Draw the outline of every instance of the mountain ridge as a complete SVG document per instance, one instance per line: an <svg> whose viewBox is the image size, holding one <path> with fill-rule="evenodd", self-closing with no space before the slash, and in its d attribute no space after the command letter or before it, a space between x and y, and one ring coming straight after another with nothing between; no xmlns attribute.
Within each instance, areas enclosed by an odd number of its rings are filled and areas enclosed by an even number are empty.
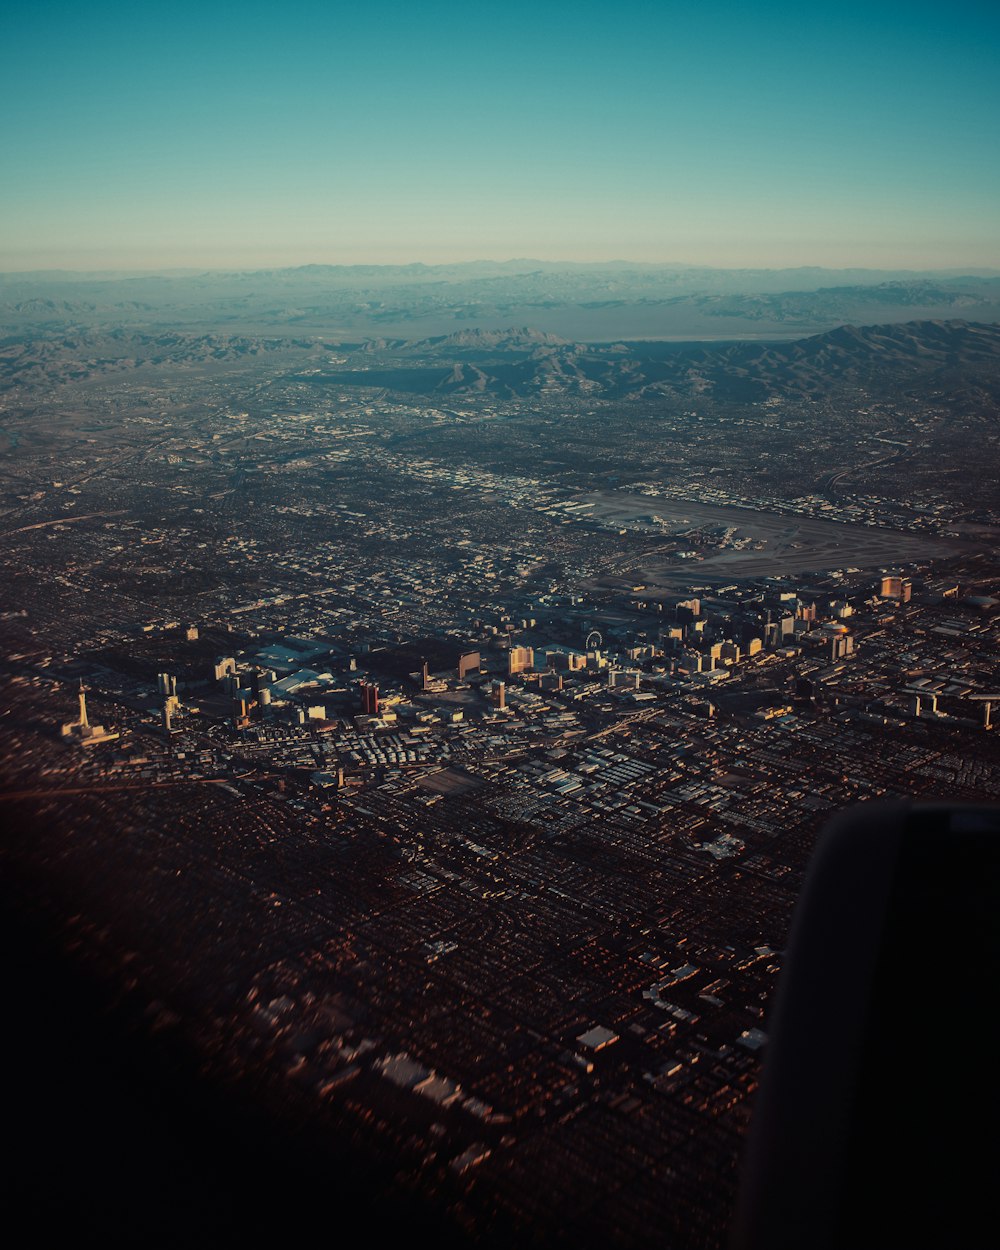
<svg viewBox="0 0 1000 1250"><path fill-rule="evenodd" d="M291 338L240 334L85 330L35 339L17 336L0 343L0 390L20 386L29 390L145 368L167 368L193 364L281 368L313 386L332 384L431 397L529 398L537 396L659 402L705 399L727 402L759 402L771 397L815 399L843 389L885 396L940 389L952 403L1000 404L1000 322L937 319L863 326L846 323L828 331L793 340L709 343L619 340L601 344L573 342L529 326L489 330L471 329L424 339L378 338L354 341L306 336Z"/></svg>
<svg viewBox="0 0 1000 1250"><path fill-rule="evenodd" d="M1000 324L949 319L874 326L845 326L790 342L674 345L653 343L545 344L542 350L529 351L504 350L501 339L484 341L473 378L458 369L444 367L467 361L465 351L456 356L454 343L423 341L388 352L381 368L369 366L363 376L346 369L340 379L422 394L489 394L511 398L558 390L582 396L628 399L703 396L724 400L756 401L772 395L815 397L834 387L872 388L878 394L939 379L967 390L973 386L1000 397ZM414 356L423 357L424 370L414 369Z"/></svg>
<svg viewBox="0 0 1000 1250"><path fill-rule="evenodd" d="M956 275L951 271L826 270L817 268L765 270L603 263L577 265L512 261L436 266L309 266L273 270L121 275L0 275L0 335L87 329L171 330L285 335L303 333L354 340L369 338L424 340L475 330L493 334L499 326L524 326L566 340L602 343L617 339L796 338L847 323L870 324L959 316L978 321L1000 320L1000 275Z"/></svg>

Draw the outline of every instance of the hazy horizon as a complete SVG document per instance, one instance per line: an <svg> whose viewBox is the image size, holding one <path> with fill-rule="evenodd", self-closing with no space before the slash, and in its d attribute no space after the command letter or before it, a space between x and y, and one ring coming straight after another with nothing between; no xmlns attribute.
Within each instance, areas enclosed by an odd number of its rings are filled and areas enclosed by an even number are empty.
<svg viewBox="0 0 1000 1250"><path fill-rule="evenodd" d="M107 0L82 10L61 4L10 13L5 34L7 66L0 92L7 124L0 166L0 271L276 268L308 264L454 264L490 255L763 268L983 269L1000 267L1000 176L995 119L1000 111L1000 13L980 4L845 6L819 13L779 1L749 11L726 2L699 7L552 3L540 13L519 2L470 10L447 0L412 8L389 2L359 10L305 0L280 14L253 2L234 12L154 1L140 9Z"/></svg>
<svg viewBox="0 0 1000 1250"><path fill-rule="evenodd" d="M190 277L211 274L221 275L257 272L296 271L327 268L342 269L439 269L480 266L497 268L540 265L554 268L622 268L705 271L724 273L756 273L776 274L786 272L859 273L955 276L1000 276L1000 267L975 264L921 267L884 265L827 265L806 263L795 265L723 265L707 261L703 262L614 257L581 260L577 258L555 259L548 256L499 258L477 255L457 260L419 260L379 261L368 259L348 261L320 260L224 265L124 266L97 268L62 266L23 268L0 268L0 277L24 278L65 275L73 279L157 276L172 277Z"/></svg>
<svg viewBox="0 0 1000 1250"><path fill-rule="evenodd" d="M473 251L459 255L417 255L400 251L399 256L301 253L290 257L277 252L246 253L223 259L220 248L210 250L214 260L199 264L194 257L169 263L129 263L128 257L116 252L117 262L98 263L75 252L42 265L24 253L12 264L8 253L0 248L0 275L70 274L80 276L139 275L168 275L187 276L205 273L223 273L320 268L442 268L469 265L515 266L519 264L576 267L622 267L759 272L810 270L829 272L878 272L908 274L973 275L1000 275L1000 255L995 264L976 260L921 264L880 254L865 260L844 260L840 263L816 258L788 260L727 262L718 257L686 259L608 254L594 257L543 255L494 256Z"/></svg>

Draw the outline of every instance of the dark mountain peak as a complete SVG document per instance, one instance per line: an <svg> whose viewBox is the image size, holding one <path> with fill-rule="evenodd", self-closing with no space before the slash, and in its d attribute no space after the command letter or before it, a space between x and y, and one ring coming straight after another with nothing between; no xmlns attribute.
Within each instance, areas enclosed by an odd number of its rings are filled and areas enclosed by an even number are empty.
<svg viewBox="0 0 1000 1250"><path fill-rule="evenodd" d="M972 341L1000 343L1000 325L993 323L973 323L959 319L949 320L933 319L892 324L859 326L847 324L801 341L803 346L818 348L832 346L871 351L897 350L907 352L933 350L961 346Z"/></svg>
<svg viewBox="0 0 1000 1250"><path fill-rule="evenodd" d="M503 350L532 349L541 346L568 346L569 341L556 335L528 327L511 327L503 329L490 330L475 328L463 329L448 335L425 340L413 346L424 347L432 346L436 349L458 348L469 349L499 349Z"/></svg>

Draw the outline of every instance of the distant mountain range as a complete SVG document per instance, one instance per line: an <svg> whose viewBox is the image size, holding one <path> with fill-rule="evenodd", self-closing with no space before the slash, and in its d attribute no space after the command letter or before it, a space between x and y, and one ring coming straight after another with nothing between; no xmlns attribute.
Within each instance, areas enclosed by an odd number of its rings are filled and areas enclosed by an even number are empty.
<svg viewBox="0 0 1000 1250"><path fill-rule="evenodd" d="M312 266L264 271L145 274L70 274L63 272L0 275L0 335L122 328L153 332L166 329L205 332L320 335L343 340L385 337L413 339L443 336L466 329L492 332L497 325L528 324L543 332L579 342L649 339L791 338L831 329L845 322L864 324L961 317L971 321L1000 321L1000 274L823 269L747 270L618 263L575 265L528 260L436 266Z"/></svg>
<svg viewBox="0 0 1000 1250"><path fill-rule="evenodd" d="M224 364L237 370L260 365L310 386L358 387L432 399L490 396L498 398L563 397L576 400L758 402L771 397L809 399L851 392L871 398L939 397L943 406L995 413L1000 405L1000 324L934 320L860 327L848 325L793 341L708 343L630 342L578 343L532 328L472 329L416 340L383 338L333 344L308 337L86 330L37 338L11 338L0 344L0 391L17 387L36 394L54 385L144 370L162 371L165 380L179 366Z"/></svg>
<svg viewBox="0 0 1000 1250"><path fill-rule="evenodd" d="M950 402L979 395L994 403L1000 398L1000 325L950 321L926 321L867 327L847 326L792 342L692 345L638 342L600 345L561 342L538 332L516 329L477 338L464 334L415 342L384 343L364 369L346 367L317 379L423 395L493 395L507 397L553 394L623 399L664 397L753 402L772 396L812 398L848 387L882 397L916 388L946 392Z"/></svg>

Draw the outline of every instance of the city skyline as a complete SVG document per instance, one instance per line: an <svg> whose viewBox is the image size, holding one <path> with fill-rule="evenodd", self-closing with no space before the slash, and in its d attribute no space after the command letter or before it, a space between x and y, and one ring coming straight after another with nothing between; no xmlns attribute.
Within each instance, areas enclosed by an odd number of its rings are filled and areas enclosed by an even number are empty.
<svg viewBox="0 0 1000 1250"><path fill-rule="evenodd" d="M0 788L19 1010L11 1038L31 1100L19 1100L12 1193L56 1237L85 1225L115 1245L152 1226L164 1245L198 1232L309 1234L336 1210L388 1245L422 1224L440 1250L518 1245L722 1250L732 1239L740 1163L775 1039L774 992L789 966L789 923L822 828L855 804L968 804L983 812L1000 797L995 715L1000 687L1000 570L996 484L1000 327L959 320L833 330L810 345L574 345L531 333L331 344L328 336L244 333L230 320L175 327L53 328L60 299L32 300L5 353ZM889 1089L921 1113L922 1137L900 1116L900 1150L918 1150L959 1199L940 1206L949 1220L990 1200L965 1161L987 1157L974 1130L938 1132L927 1072L965 1108L980 1080L960 1026L951 1062L934 1063L938 1032L914 1047L911 1011L903 1012ZM951 829L959 853L928 860L952 913L970 917L966 933L917 893L918 957L876 983L923 1010L929 966L950 1013L978 1022L982 907L966 906L963 885L982 882L960 840L992 825ZM849 998L831 993L817 1022L838 1052L853 1026ZM864 958L842 959L834 961L867 1000ZM68 1142L72 1166L49 1168L54 1142ZM843 896L853 931L865 890ZM97 1123L103 1148L75 1149ZM957 989L936 970L964 965Z"/></svg>
<svg viewBox="0 0 1000 1250"><path fill-rule="evenodd" d="M2 90L9 128L0 162L0 270L223 269L326 263L439 263L510 257L778 268L800 266L942 269L1000 267L995 119L1000 99L995 50L1000 19L984 5L841 7L836 14L803 12L779 2L749 14L723 3L694 13L670 7L551 4L539 15L518 4L465 11L448 2L410 12L393 2L359 12L299 3L278 22L260 6L196 14L192 6L147 6L141 13L105 2L81 14L59 4L9 19L9 65Z"/></svg>
<svg viewBox="0 0 1000 1250"><path fill-rule="evenodd" d="M718 1250L785 1243L739 1240L755 1192L788 1193L835 1232L878 1228L869 1245L961 1245L990 1200L976 1062L1000 779L1000 301L993 19L970 7L813 13L598 6L369 8L199 14L154 4L15 14L5 32L7 124L0 154L0 518L0 812L17 1078L10 1192L27 1219L58 1245L92 1231L102 1245L306 1239L334 1219L381 1245ZM798 910L835 824L859 808L867 865L842 870L836 916L814 922L829 980L799 961ZM789 1073L787 984L811 1021L805 1043L821 1104L801 1096L765 1155L773 1071ZM574 256L581 264L527 260L427 266L469 255ZM856 1109L842 1156L822 1110ZM810 1182L851 1175L837 1216ZM853 1219L869 1194L881 1224Z"/></svg>

